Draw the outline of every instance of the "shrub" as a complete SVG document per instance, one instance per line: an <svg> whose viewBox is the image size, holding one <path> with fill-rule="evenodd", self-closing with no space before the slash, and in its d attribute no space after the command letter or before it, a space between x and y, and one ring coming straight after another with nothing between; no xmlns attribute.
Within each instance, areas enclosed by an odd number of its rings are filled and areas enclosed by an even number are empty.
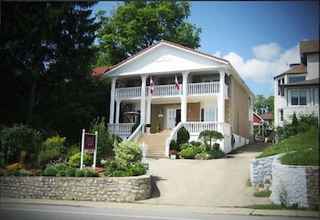
<svg viewBox="0 0 320 220"><path fill-rule="evenodd" d="M73 144L68 147L67 148L67 156L65 157L69 158L73 155L77 153L78 153L82 152L80 150L80 145L78 142L77 144Z"/></svg>
<svg viewBox="0 0 320 220"><path fill-rule="evenodd" d="M280 140L282 140L295 135L299 133L303 133L306 132L312 128L312 127L317 128L318 128L318 118L312 114L308 115L299 115L299 117L297 117L295 113L292 116L292 122L288 124L286 124L282 127L278 127L277 130L277 134Z"/></svg>
<svg viewBox="0 0 320 220"><path fill-rule="evenodd" d="M74 177L75 176L76 168L68 167L65 172L65 176L70 177Z"/></svg>
<svg viewBox="0 0 320 220"><path fill-rule="evenodd" d="M188 148L192 148L193 146L193 145L189 143L185 143L181 145L180 146L181 151L182 150Z"/></svg>
<svg viewBox="0 0 320 220"><path fill-rule="evenodd" d="M129 176L135 176L144 175L146 173L146 169L144 165L143 164L139 162L135 162L135 163L130 164L128 168L130 174L132 174Z"/></svg>
<svg viewBox="0 0 320 220"><path fill-rule="evenodd" d="M117 161L113 160L114 161L109 161L106 163L105 170L105 176L119 177L128 176L133 176L144 175L146 172L146 167L140 162L136 162L129 164L126 166L125 167L120 165Z"/></svg>
<svg viewBox="0 0 320 220"><path fill-rule="evenodd" d="M204 144L208 147L212 148L215 141L223 139L224 137L220 132L212 130L205 130L201 132L199 136L199 139L203 141Z"/></svg>
<svg viewBox="0 0 320 220"><path fill-rule="evenodd" d="M178 130L177 135L177 143L180 147L181 144L188 143L188 142L190 138L190 136L188 130L184 127L182 127Z"/></svg>
<svg viewBox="0 0 320 220"><path fill-rule="evenodd" d="M194 158L197 153L195 152L193 147L189 147L182 149L179 154L182 158L189 159L194 159Z"/></svg>
<svg viewBox="0 0 320 220"><path fill-rule="evenodd" d="M129 163L140 162L142 158L142 151L140 147L137 143L129 141L123 141L115 146L114 150L115 152L115 160L123 167L127 167Z"/></svg>
<svg viewBox="0 0 320 220"><path fill-rule="evenodd" d="M194 146L198 147L202 145L202 143L198 141L192 141L189 143L193 146Z"/></svg>
<svg viewBox="0 0 320 220"><path fill-rule="evenodd" d="M171 140L170 145L170 150L173 150L178 151L179 149L179 147L176 141L177 140Z"/></svg>
<svg viewBox="0 0 320 220"><path fill-rule="evenodd" d="M19 169L21 170L18 170L12 173L10 173L10 175L19 176L32 176L33 175L32 172L29 171L24 169Z"/></svg>
<svg viewBox="0 0 320 220"><path fill-rule="evenodd" d="M6 170L9 172L15 172L23 168L23 164L19 163L13 163L15 164L11 164L6 167Z"/></svg>
<svg viewBox="0 0 320 220"><path fill-rule="evenodd" d="M78 168L80 167L81 157L81 153L79 152L71 156L68 160L68 164L69 166L74 168ZM93 159L92 156L86 153L84 153L83 156L83 163L85 166L89 166L93 163Z"/></svg>
<svg viewBox="0 0 320 220"><path fill-rule="evenodd" d="M38 159L40 165L44 165L58 159L63 156L64 146L65 138L63 137L58 136L54 136L48 138L42 143L41 150L39 154Z"/></svg>
<svg viewBox="0 0 320 220"><path fill-rule="evenodd" d="M66 170L60 170L56 172L58 173L55 175L59 177L66 176Z"/></svg>
<svg viewBox="0 0 320 220"><path fill-rule="evenodd" d="M114 138L108 131L105 121L105 119L103 116L102 118L98 118L95 120L93 122L91 126L90 132L94 133L96 130L98 133L97 152L97 163L101 164L100 163L101 159L104 159L108 157L113 155L113 152ZM119 143L121 141L120 139Z"/></svg>
<svg viewBox="0 0 320 220"><path fill-rule="evenodd" d="M75 177L85 177L85 171L86 173L85 169L76 169L75 173Z"/></svg>
<svg viewBox="0 0 320 220"><path fill-rule="evenodd" d="M84 171L84 176L87 177L98 177L99 175L98 174L94 169L90 168L85 168L83 169Z"/></svg>
<svg viewBox="0 0 320 220"><path fill-rule="evenodd" d="M206 152L202 152L200 153L199 153L195 155L195 159L200 160L206 160L210 159L210 155Z"/></svg>
<svg viewBox="0 0 320 220"><path fill-rule="evenodd" d="M219 148L214 148L212 149L207 152L210 156L210 158L215 159L221 158L225 156L225 153Z"/></svg>
<svg viewBox="0 0 320 220"><path fill-rule="evenodd" d="M27 152L26 158L26 162L33 164L39 151L39 146L41 142L41 133L36 130L24 125L15 125L12 127L6 127L1 130L0 135L0 150L3 154L3 158L4 162L3 163L7 164L12 162L16 162L20 160L20 155L22 151Z"/></svg>
<svg viewBox="0 0 320 220"><path fill-rule="evenodd" d="M45 169L43 173L44 176L56 176L58 172L58 171L54 165L48 165Z"/></svg>

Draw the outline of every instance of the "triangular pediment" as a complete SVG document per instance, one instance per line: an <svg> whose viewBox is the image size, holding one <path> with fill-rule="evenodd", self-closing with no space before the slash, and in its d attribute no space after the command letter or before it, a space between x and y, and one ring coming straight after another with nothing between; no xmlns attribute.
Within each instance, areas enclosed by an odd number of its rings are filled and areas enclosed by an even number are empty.
<svg viewBox="0 0 320 220"><path fill-rule="evenodd" d="M128 60L121 63L107 73L107 75L112 76L132 75L145 74L167 72L176 72L188 70L204 69L209 68L219 67L227 64L224 60L208 55L206 55L190 49L186 49L178 46L163 42L161 42L156 45L144 51L138 55L128 59Z"/></svg>

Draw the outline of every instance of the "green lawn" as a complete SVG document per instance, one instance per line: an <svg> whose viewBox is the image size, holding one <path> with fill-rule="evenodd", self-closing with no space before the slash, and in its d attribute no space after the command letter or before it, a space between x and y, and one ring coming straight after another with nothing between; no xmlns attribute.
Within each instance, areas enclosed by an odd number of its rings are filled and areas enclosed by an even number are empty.
<svg viewBox="0 0 320 220"><path fill-rule="evenodd" d="M317 166L319 163L319 130L315 128L311 128L310 130L304 133L301 133L283 140L277 144L275 144L265 149L257 158L260 158L275 155L281 153L291 152L296 151L293 153L287 154L280 159L283 164L294 165L313 165Z"/></svg>

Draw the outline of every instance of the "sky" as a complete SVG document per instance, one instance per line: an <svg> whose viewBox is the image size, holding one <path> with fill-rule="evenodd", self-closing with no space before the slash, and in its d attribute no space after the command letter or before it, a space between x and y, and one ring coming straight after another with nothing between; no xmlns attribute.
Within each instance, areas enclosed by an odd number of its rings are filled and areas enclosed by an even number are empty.
<svg viewBox="0 0 320 220"><path fill-rule="evenodd" d="M301 40L319 39L319 1L314 1L260 2L239 2L191 1L191 15L187 20L201 29L200 40L200 51L212 54L225 59L229 60L252 91L256 94L261 94L266 96L273 95L273 77L287 70L290 63L300 63L299 49L298 45ZM105 10L110 16L112 11L122 2L100 2L93 7L94 12L101 10Z"/></svg>

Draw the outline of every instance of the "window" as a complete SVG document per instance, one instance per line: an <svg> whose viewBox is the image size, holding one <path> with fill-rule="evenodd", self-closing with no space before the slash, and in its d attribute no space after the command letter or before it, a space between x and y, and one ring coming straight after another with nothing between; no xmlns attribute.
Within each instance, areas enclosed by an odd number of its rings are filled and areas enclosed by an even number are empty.
<svg viewBox="0 0 320 220"><path fill-rule="evenodd" d="M288 82L291 83L293 83L300 82L305 80L305 76L291 76L288 78Z"/></svg>
<svg viewBox="0 0 320 220"><path fill-rule="evenodd" d="M280 89L281 91L280 83L281 85L281 80L279 78L278 83L278 95L280 95Z"/></svg>
<svg viewBox="0 0 320 220"><path fill-rule="evenodd" d="M283 121L284 120L283 113L283 109L280 109L280 121Z"/></svg>
<svg viewBox="0 0 320 220"><path fill-rule="evenodd" d="M291 90L291 105L307 105L307 91L304 89L293 89L295 90Z"/></svg>

